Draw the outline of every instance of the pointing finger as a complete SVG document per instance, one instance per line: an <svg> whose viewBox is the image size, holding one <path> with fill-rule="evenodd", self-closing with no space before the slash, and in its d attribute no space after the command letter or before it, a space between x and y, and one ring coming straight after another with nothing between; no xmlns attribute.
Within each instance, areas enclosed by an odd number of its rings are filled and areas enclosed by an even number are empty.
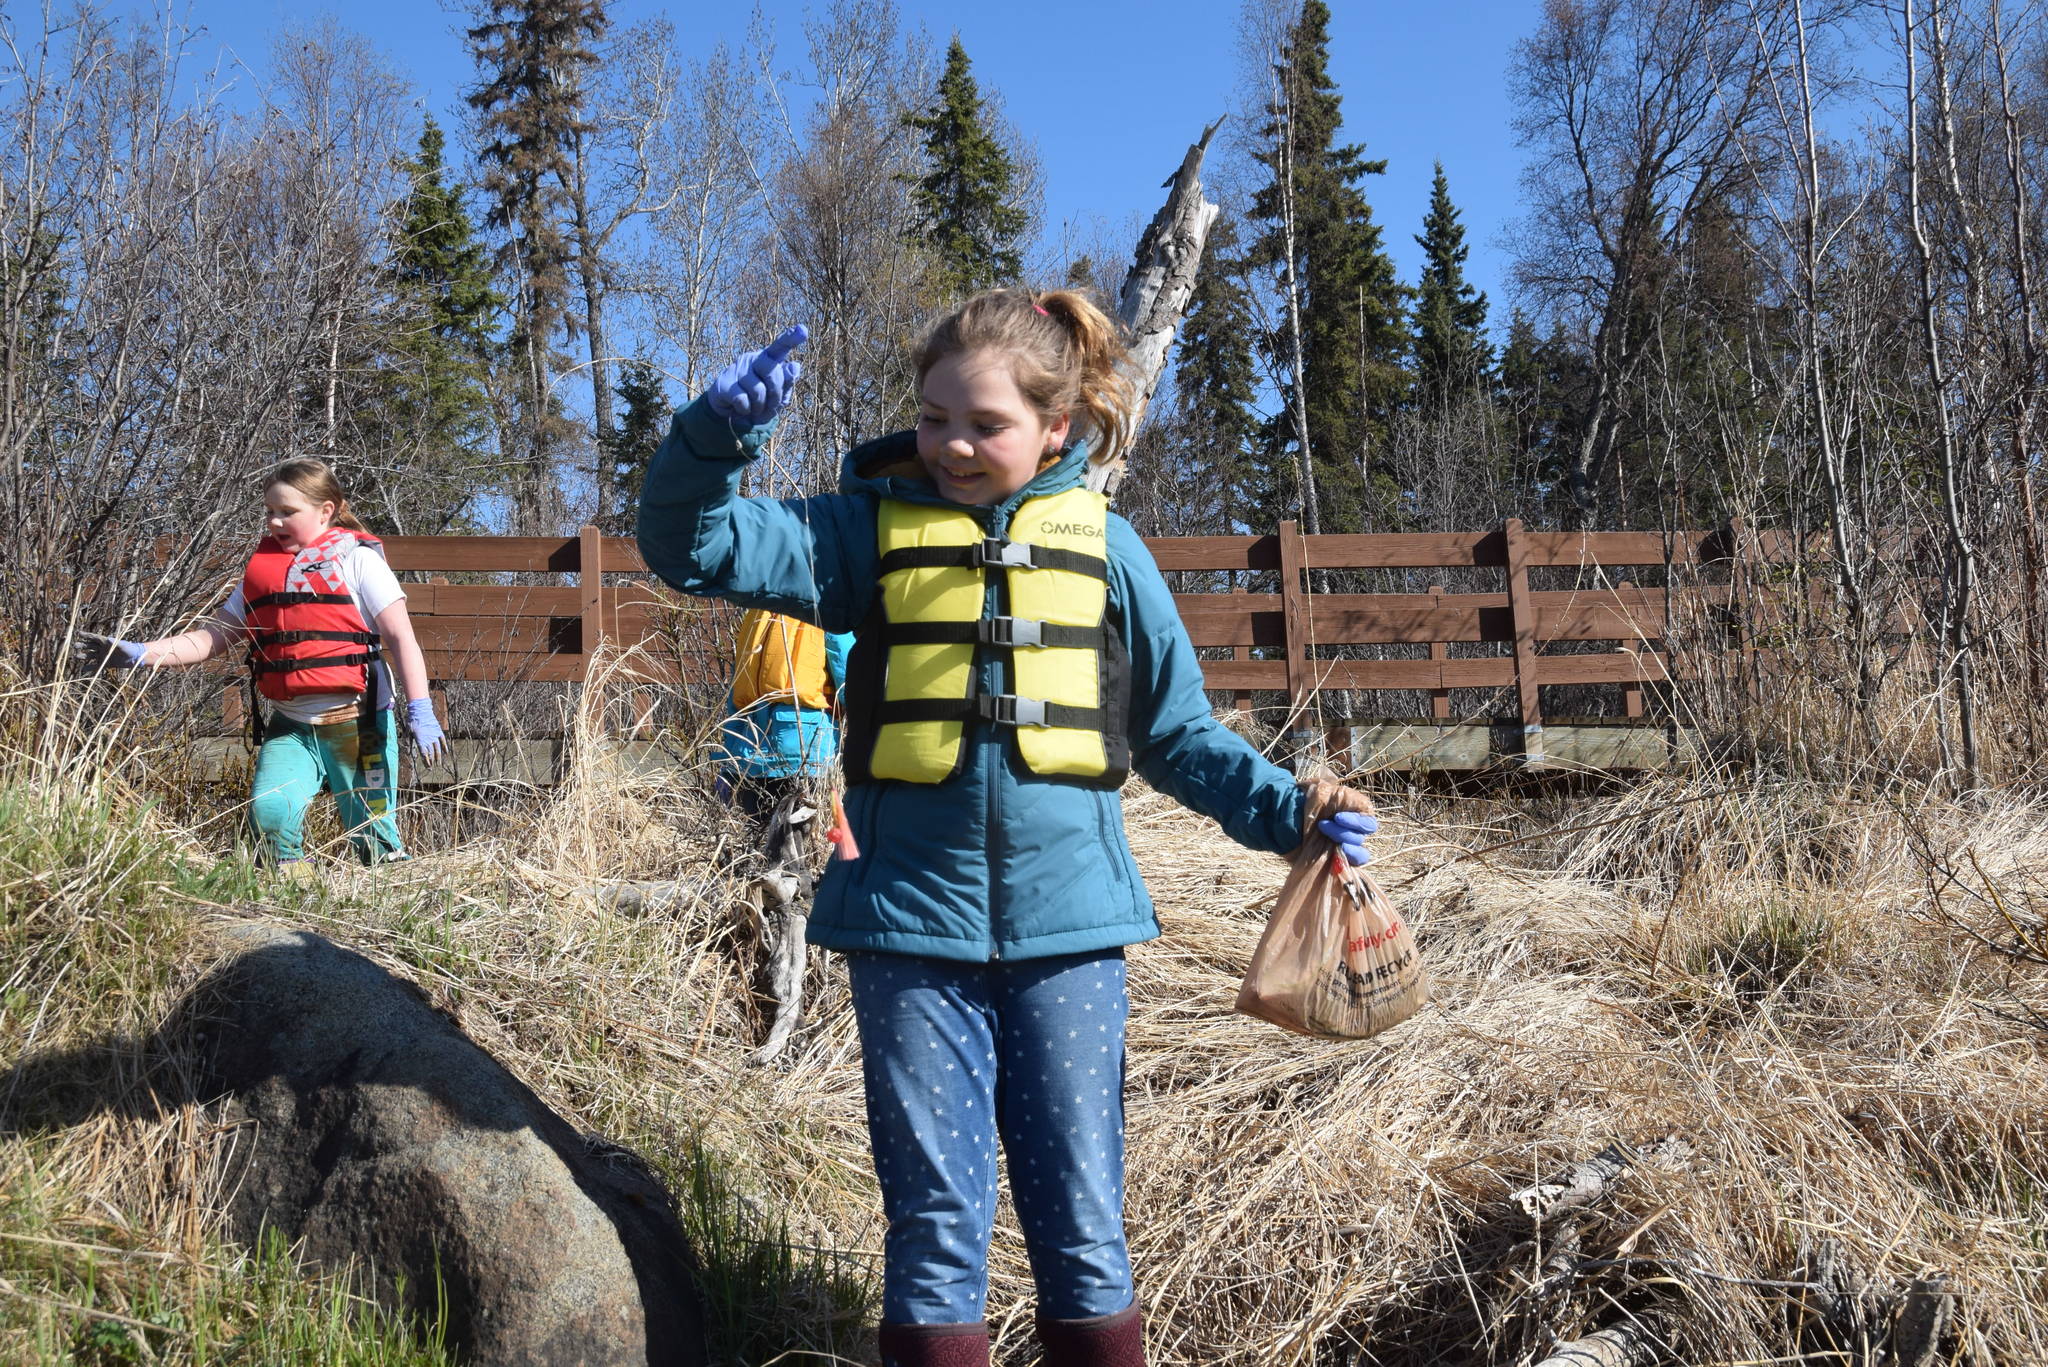
<svg viewBox="0 0 2048 1367"><path fill-rule="evenodd" d="M792 351L806 342L809 336L807 328L801 323L790 328L772 342L762 353L762 358L772 363L780 361Z"/></svg>

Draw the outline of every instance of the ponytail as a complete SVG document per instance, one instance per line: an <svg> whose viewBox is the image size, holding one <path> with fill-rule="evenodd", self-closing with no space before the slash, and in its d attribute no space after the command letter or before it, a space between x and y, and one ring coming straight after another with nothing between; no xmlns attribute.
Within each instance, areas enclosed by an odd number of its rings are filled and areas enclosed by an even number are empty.
<svg viewBox="0 0 2048 1367"><path fill-rule="evenodd" d="M977 295L935 326L918 351L916 370L920 382L935 363L949 355L988 351L1008 356L1019 392L1047 422L1069 414L1090 428L1090 459L1099 464L1113 459L1129 445L1135 391L1117 367L1128 359L1117 323L1084 292L1070 288L1039 293L1024 289L1003 289Z"/></svg>
<svg viewBox="0 0 2048 1367"><path fill-rule="evenodd" d="M323 502L332 502L337 506L332 525L367 534L368 529L354 514L331 465L326 461L309 457L288 459L274 468L263 481L263 490L282 484L294 489L316 505Z"/></svg>
<svg viewBox="0 0 2048 1367"><path fill-rule="evenodd" d="M1135 391L1118 367L1129 359L1116 321L1079 290L1065 289L1042 294L1035 302L1047 315L1067 326L1079 364L1075 407L1086 414L1095 437L1092 458L1098 463L1106 462L1127 449L1133 434L1130 430Z"/></svg>

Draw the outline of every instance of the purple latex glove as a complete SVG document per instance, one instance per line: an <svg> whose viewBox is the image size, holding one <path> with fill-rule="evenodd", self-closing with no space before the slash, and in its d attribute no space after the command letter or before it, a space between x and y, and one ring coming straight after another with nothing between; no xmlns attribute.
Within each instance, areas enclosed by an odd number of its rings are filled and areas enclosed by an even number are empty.
<svg viewBox="0 0 2048 1367"><path fill-rule="evenodd" d="M73 636L72 651L78 666L89 673L104 669L113 670L131 670L143 666L146 645L87 632L78 632Z"/></svg>
<svg viewBox="0 0 2048 1367"><path fill-rule="evenodd" d="M808 331L801 323L787 330L765 349L744 354L717 375L706 392L706 399L713 411L730 421L759 426L773 418L781 409L801 372L800 364L788 355L808 339Z"/></svg>
<svg viewBox="0 0 2048 1367"><path fill-rule="evenodd" d="M407 722L422 759L429 764L437 763L445 751L445 736L430 699L422 698L409 701L406 710Z"/></svg>
<svg viewBox="0 0 2048 1367"><path fill-rule="evenodd" d="M1353 866L1360 866L1370 862L1373 856L1366 847L1364 838L1375 833L1379 824L1375 816L1357 811L1343 810L1317 822L1318 831L1337 845L1347 862Z"/></svg>

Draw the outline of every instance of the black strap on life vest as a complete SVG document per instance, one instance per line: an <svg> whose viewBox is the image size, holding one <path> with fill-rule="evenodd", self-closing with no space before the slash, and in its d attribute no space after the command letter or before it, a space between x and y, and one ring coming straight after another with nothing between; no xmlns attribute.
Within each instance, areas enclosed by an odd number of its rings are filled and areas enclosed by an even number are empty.
<svg viewBox="0 0 2048 1367"><path fill-rule="evenodd" d="M840 751L840 763L849 785L873 781L869 763L879 730L878 710L883 704L886 650L881 638L887 625L880 592L874 594L869 611L855 632L854 642L847 659L846 681L838 696L844 714Z"/></svg>
<svg viewBox="0 0 2048 1367"><path fill-rule="evenodd" d="M366 685L360 697L357 718L359 745L381 757L385 741L384 727L389 708L379 706L380 694L389 692L388 688L380 688L381 679L375 676L384 669L381 652L372 651L363 656L333 657L300 665L296 662L283 662L289 667L305 667L347 662L365 662L367 667ZM260 663L253 661L247 684L252 745L260 749L266 738L267 729L263 698L256 681Z"/></svg>
<svg viewBox="0 0 2048 1367"><path fill-rule="evenodd" d="M249 666L254 674L285 673L321 668L367 665L382 658L380 652L372 651L342 655L300 659L276 660L250 659Z"/></svg>
<svg viewBox="0 0 2048 1367"><path fill-rule="evenodd" d="M923 568L1030 569L1056 569L1108 581L1108 567L1105 558L1064 549L1011 541L1006 538L992 537L969 545L900 547L881 556L878 571L883 575L902 570Z"/></svg>
<svg viewBox="0 0 2048 1367"><path fill-rule="evenodd" d="M252 746L260 750L266 739L266 721L264 707L265 701L259 690L255 673L251 671L247 679L248 700L247 708L250 721Z"/></svg>
<svg viewBox="0 0 2048 1367"><path fill-rule="evenodd" d="M880 725L907 722L985 721L1001 725L1076 729L1104 731L1108 713L1104 708L1086 708L1006 694L979 694L963 699L883 700L877 708Z"/></svg>
<svg viewBox="0 0 2048 1367"><path fill-rule="evenodd" d="M359 754L373 755L381 766L385 743L385 726L392 709L379 706L380 694L389 695L387 666L383 663L381 652L373 651L366 667L365 687L359 700L358 719Z"/></svg>
<svg viewBox="0 0 2048 1367"><path fill-rule="evenodd" d="M272 632L258 630L251 633L254 644L259 648L293 644L310 641L333 641L372 645L379 643L382 639L377 633L365 631L313 631L309 630Z"/></svg>
<svg viewBox="0 0 2048 1367"><path fill-rule="evenodd" d="M312 604L353 605L356 600L349 594L325 594L305 591L289 592L282 591L261 596L245 605L247 609L252 611L259 608L292 606Z"/></svg>
<svg viewBox="0 0 2048 1367"><path fill-rule="evenodd" d="M1013 649L1026 647L1095 648L1103 637L1101 628L1066 625L1006 616L960 622L906 623L886 625L883 637L884 645L951 644L989 645Z"/></svg>

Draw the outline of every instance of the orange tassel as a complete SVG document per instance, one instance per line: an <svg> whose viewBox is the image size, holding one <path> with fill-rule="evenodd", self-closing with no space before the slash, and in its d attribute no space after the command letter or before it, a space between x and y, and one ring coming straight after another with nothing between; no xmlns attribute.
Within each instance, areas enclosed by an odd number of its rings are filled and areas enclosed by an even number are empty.
<svg viewBox="0 0 2048 1367"><path fill-rule="evenodd" d="M835 824L826 833L826 838L836 846L838 858L845 861L858 860L861 856L859 848L847 822L840 798L835 794L833 798Z"/></svg>

